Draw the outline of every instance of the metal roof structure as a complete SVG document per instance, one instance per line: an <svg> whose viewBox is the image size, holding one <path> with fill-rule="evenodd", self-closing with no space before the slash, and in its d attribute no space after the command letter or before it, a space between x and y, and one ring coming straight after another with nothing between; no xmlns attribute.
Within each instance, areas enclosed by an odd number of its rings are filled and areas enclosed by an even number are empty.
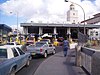
<svg viewBox="0 0 100 75"><path fill-rule="evenodd" d="M31 26L40 27L73 27L71 28L75 27L74 28L80 27L81 29L81 27L92 28L100 28L100 25L87 24L83 25L85 24L64 24L60 23L62 24L58 23L60 24L54 23L21 23L21 27L27 27Z"/></svg>

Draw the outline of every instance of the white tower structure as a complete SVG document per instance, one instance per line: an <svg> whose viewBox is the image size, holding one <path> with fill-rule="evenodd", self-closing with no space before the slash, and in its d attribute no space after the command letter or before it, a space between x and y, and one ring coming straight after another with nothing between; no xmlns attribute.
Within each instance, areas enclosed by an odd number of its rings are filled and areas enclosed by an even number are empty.
<svg viewBox="0 0 100 75"><path fill-rule="evenodd" d="M68 10L67 15L67 21L71 22L73 24L77 24L78 22L78 12L79 11L75 10L75 8L74 4L71 4L70 6L70 10Z"/></svg>

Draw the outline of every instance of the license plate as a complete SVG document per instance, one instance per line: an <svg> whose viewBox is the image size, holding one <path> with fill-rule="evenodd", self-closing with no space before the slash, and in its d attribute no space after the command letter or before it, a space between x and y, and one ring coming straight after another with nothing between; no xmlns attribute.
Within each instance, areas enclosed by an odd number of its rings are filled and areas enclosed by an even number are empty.
<svg viewBox="0 0 100 75"><path fill-rule="evenodd" d="M37 53L32 53L32 55L35 55Z"/></svg>

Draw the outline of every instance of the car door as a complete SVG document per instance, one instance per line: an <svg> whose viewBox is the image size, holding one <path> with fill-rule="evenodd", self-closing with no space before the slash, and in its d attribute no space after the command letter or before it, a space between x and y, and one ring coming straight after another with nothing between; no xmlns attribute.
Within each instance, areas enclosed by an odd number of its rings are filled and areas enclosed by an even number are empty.
<svg viewBox="0 0 100 75"><path fill-rule="evenodd" d="M16 48L12 48L12 50L14 57L15 62L17 66L17 71L21 66L22 62L19 54Z"/></svg>
<svg viewBox="0 0 100 75"><path fill-rule="evenodd" d="M44 44L43 49L44 47L45 52L46 50L48 54L50 53L50 49L48 44Z"/></svg>
<svg viewBox="0 0 100 75"><path fill-rule="evenodd" d="M51 53L51 49L50 44L46 44L46 49L49 55Z"/></svg>
<svg viewBox="0 0 100 75"><path fill-rule="evenodd" d="M21 55L17 48L13 48L13 50L12 48L13 52L16 62L17 66L17 70L18 70L23 67L25 63L24 64L25 60L25 55L24 57L25 54L24 53L22 54Z"/></svg>
<svg viewBox="0 0 100 75"><path fill-rule="evenodd" d="M26 63L28 59L28 54L26 54L18 47L15 48L18 50L18 51L20 55L19 59L21 60L21 66L24 66Z"/></svg>
<svg viewBox="0 0 100 75"><path fill-rule="evenodd" d="M53 45L51 44L49 44L49 49L51 54L52 53L54 49L53 50Z"/></svg>

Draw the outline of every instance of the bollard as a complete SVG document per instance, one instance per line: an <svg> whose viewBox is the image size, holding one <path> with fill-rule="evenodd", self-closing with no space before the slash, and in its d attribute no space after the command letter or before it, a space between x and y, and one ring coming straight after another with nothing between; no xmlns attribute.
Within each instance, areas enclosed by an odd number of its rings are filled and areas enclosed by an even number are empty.
<svg viewBox="0 0 100 75"><path fill-rule="evenodd" d="M76 52L76 58L75 62L76 66L81 67L81 46L77 45L75 48Z"/></svg>

